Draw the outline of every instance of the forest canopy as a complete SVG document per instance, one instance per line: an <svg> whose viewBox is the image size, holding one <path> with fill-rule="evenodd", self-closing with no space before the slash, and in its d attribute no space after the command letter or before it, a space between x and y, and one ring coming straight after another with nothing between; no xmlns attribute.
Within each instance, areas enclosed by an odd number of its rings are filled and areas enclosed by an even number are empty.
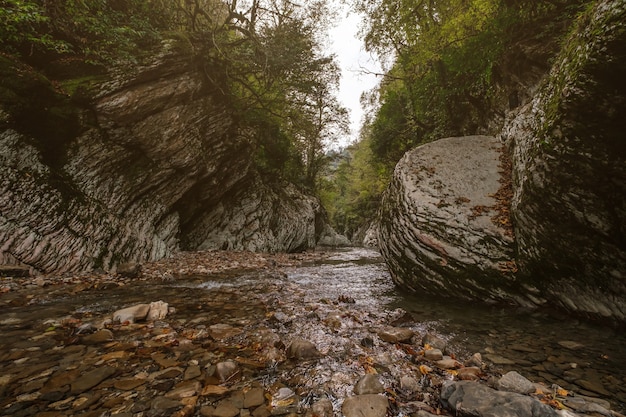
<svg viewBox="0 0 626 417"><path fill-rule="evenodd" d="M329 4L324 0L298 3L284 0L0 0L0 51L5 55L15 56L52 78L78 78L124 62L139 62L151 54L163 39L175 39L192 53L203 69L207 80L231 107L234 114L252 135L251 140L255 144L257 169L271 178L284 178L312 189L316 188L320 170L324 166L326 146L347 131L347 111L339 105L335 95L339 80L339 72L334 57L324 52L321 46L329 17Z"/></svg>

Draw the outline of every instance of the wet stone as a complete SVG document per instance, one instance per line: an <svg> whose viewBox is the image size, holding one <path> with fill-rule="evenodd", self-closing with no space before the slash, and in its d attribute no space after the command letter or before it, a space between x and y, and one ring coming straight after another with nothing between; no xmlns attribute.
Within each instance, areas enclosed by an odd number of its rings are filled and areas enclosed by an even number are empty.
<svg viewBox="0 0 626 417"><path fill-rule="evenodd" d="M117 273L124 277L131 278L135 278L140 275L141 269L141 264L133 262L121 263L117 268Z"/></svg>
<svg viewBox="0 0 626 417"><path fill-rule="evenodd" d="M529 394L535 392L535 387L533 383L515 371L510 371L501 377L496 384L496 388L501 391L505 391L517 393L522 394Z"/></svg>
<svg viewBox="0 0 626 417"><path fill-rule="evenodd" d="M435 366L442 369L453 369L458 368L462 366L458 361L449 357L444 357L443 359L435 362Z"/></svg>
<svg viewBox="0 0 626 417"><path fill-rule="evenodd" d="M315 402L307 412L306 415L308 417L333 417L334 415L332 402L325 398L324 398Z"/></svg>
<svg viewBox="0 0 626 417"><path fill-rule="evenodd" d="M202 388L200 382L196 381L184 381L176 386L173 390L169 391L165 396L169 398L180 399L191 397L195 396Z"/></svg>
<svg viewBox="0 0 626 417"><path fill-rule="evenodd" d="M86 373L71 383L71 394L78 394L88 390L94 387L99 384L103 381L111 376L116 372L115 369L109 366L104 366Z"/></svg>
<svg viewBox="0 0 626 417"><path fill-rule="evenodd" d="M253 388L245 393L243 407L246 408L252 408L257 407L265 403L264 390L261 388Z"/></svg>
<svg viewBox="0 0 626 417"><path fill-rule="evenodd" d="M514 365L515 361L496 354L487 354L486 353L485 358L492 362L493 364L500 365Z"/></svg>
<svg viewBox="0 0 626 417"><path fill-rule="evenodd" d="M137 321L144 320L148 314L150 309L150 304L139 304L133 306L118 310L113 313L113 320L122 323L134 323Z"/></svg>
<svg viewBox="0 0 626 417"><path fill-rule="evenodd" d="M175 367L179 365L179 361L175 358L166 356L165 354L160 353L156 353L152 355L152 359L163 368L168 368Z"/></svg>
<svg viewBox="0 0 626 417"><path fill-rule="evenodd" d="M226 400L219 403L215 409L212 414L213 417L235 417L239 415L240 409L234 406L230 401Z"/></svg>
<svg viewBox="0 0 626 417"><path fill-rule="evenodd" d="M573 341L559 341L558 344L563 347L567 349L574 350L576 350L584 347L584 345L580 343Z"/></svg>
<svg viewBox="0 0 626 417"><path fill-rule="evenodd" d="M132 390L146 383L147 382L143 379L134 378L130 379L125 379L119 380L114 383L114 387L117 389L124 390L122 391Z"/></svg>
<svg viewBox="0 0 626 417"><path fill-rule="evenodd" d="M468 366L470 367L465 367L458 370L457 377L460 380L476 380L480 379L481 369L477 367L476 367Z"/></svg>
<svg viewBox="0 0 626 417"><path fill-rule="evenodd" d="M420 389L419 381L415 378L410 376L402 376L400 380L400 388L410 393L415 393L419 391Z"/></svg>
<svg viewBox="0 0 626 417"><path fill-rule="evenodd" d="M434 361L438 361L443 359L443 354L441 350L439 349L429 349L424 351L424 356L427 360Z"/></svg>
<svg viewBox="0 0 626 417"><path fill-rule="evenodd" d="M202 373L200 367L196 365L191 365L185 370L183 379L186 380L194 379L199 377Z"/></svg>
<svg viewBox="0 0 626 417"><path fill-rule="evenodd" d="M215 373L219 380L223 382L229 380L235 376L239 371L239 367L237 363L231 360L221 362L216 365Z"/></svg>
<svg viewBox="0 0 626 417"><path fill-rule="evenodd" d="M384 341L390 343L408 343L414 335L414 332L410 329L406 328L394 327L387 327L378 331L378 336Z"/></svg>
<svg viewBox="0 0 626 417"><path fill-rule="evenodd" d="M151 404L151 409L156 410L172 410L180 407L181 403L176 400L164 397L156 397Z"/></svg>
<svg viewBox="0 0 626 417"><path fill-rule="evenodd" d="M360 378L354 387L354 393L358 395L369 394L378 394L384 392L384 386L380 382L377 376L370 374L366 374Z"/></svg>
<svg viewBox="0 0 626 417"><path fill-rule="evenodd" d="M308 341L301 339L294 339L291 343L287 349L287 357L291 359L311 359L319 357L319 352L314 344Z"/></svg>
<svg viewBox="0 0 626 417"><path fill-rule="evenodd" d="M114 335L110 330L106 329L102 329L91 334L86 335L81 338L81 342L88 345L99 344L110 342L114 339Z"/></svg>
<svg viewBox="0 0 626 417"><path fill-rule="evenodd" d="M434 349L438 349L443 352L444 352L447 346L447 342L441 338L431 333L427 333L422 339L422 346L427 346L427 345Z"/></svg>
<svg viewBox="0 0 626 417"><path fill-rule="evenodd" d="M388 401L386 397L376 394L368 394L366 395L359 395L346 398L342 405L341 411L345 417L385 417L387 413Z"/></svg>

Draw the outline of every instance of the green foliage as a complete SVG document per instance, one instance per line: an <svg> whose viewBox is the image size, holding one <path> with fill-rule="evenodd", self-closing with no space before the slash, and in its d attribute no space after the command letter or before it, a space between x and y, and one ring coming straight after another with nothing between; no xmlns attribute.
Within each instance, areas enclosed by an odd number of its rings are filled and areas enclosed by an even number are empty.
<svg viewBox="0 0 626 417"><path fill-rule="evenodd" d="M336 228L350 235L361 224L374 217L382 188L399 159L411 148L442 137L475 134L492 118L502 91L501 63L511 47L521 40L531 39L536 43L551 41L563 32L563 24L574 16L586 0L569 1L564 0L352 0L353 8L365 16L362 36L369 51L378 55L389 68L374 95L377 102L362 130L362 141L350 149L350 156L337 169L325 184L322 196Z"/></svg>
<svg viewBox="0 0 626 417"><path fill-rule="evenodd" d="M349 147L342 153L335 156L337 161L336 168L323 177L320 189L320 196L322 203L326 209L330 220L334 228L349 237L351 237L370 220L374 218L378 209L381 196L388 182L391 173L384 164L376 162L367 135L363 140Z"/></svg>
<svg viewBox="0 0 626 417"><path fill-rule="evenodd" d="M354 8L367 15L363 35L368 49L383 58L393 58L393 64L379 90L379 109L373 116L371 145L376 159L390 165L394 165L404 152L412 147L441 137L473 134L491 118L497 91L494 71L510 45L524 37L554 37L559 23L569 18L583 0L575 2L556 0L538 2L521 0L354 0Z"/></svg>
<svg viewBox="0 0 626 417"><path fill-rule="evenodd" d="M97 64L109 64L123 59L134 60L145 47L159 39L160 30L165 28L164 11L163 7L157 7L156 2L139 0L94 1L74 0L60 0L43 2L35 0L0 0L0 47L2 51L17 54L27 60L43 65L50 59L55 59L72 54Z"/></svg>
<svg viewBox="0 0 626 417"><path fill-rule="evenodd" d="M26 46L59 52L68 52L71 47L68 43L63 40L54 38L45 31L50 28L50 16L46 14L40 3L33 0L0 0L0 46L4 52L14 52Z"/></svg>

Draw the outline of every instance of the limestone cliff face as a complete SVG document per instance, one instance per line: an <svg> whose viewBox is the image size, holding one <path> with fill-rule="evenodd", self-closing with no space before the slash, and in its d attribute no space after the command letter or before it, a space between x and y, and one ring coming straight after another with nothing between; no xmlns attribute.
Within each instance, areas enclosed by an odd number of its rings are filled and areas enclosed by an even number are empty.
<svg viewBox="0 0 626 417"><path fill-rule="evenodd" d="M189 55L167 46L148 65L128 69L96 87L95 101L75 112L76 132L56 141L51 128L43 131L28 129L28 113L5 98L0 113L0 241L0 262L24 263L41 272L57 272L83 270L98 267L109 269L124 261L140 261L164 257L180 249L213 248L232 248L262 251L291 251L312 247L316 241L316 220L320 223L321 209L315 199L304 195L290 185L284 193L276 193L250 170L253 148L248 135L241 134L226 105L217 100ZM45 108L36 113L50 116ZM33 115L32 124L42 123Z"/></svg>
<svg viewBox="0 0 626 417"><path fill-rule="evenodd" d="M514 194L512 209L519 249L518 258L521 273L542 283L546 296L565 308L626 320L626 143L624 136L626 129L626 85L623 75L626 71L626 4L622 1L599 1L591 11L578 23L538 94L505 128L502 136L513 149Z"/></svg>
<svg viewBox="0 0 626 417"><path fill-rule="evenodd" d="M379 244L396 282L406 288L463 298L508 302L520 305L551 305L596 317L604 317L620 321L626 321L626 143L623 136L626 131L626 85L622 77L626 70L626 3L619 1L602 0L597 2L577 24L550 72L538 87L533 99L506 123L499 140L482 138L444 139L410 151L398 164L381 210ZM508 239L493 228L483 210L468 214L469 206L493 206L488 201L495 191L495 182L500 176L492 160L493 148L505 142L512 157L512 182L513 192L511 210L515 240Z"/></svg>

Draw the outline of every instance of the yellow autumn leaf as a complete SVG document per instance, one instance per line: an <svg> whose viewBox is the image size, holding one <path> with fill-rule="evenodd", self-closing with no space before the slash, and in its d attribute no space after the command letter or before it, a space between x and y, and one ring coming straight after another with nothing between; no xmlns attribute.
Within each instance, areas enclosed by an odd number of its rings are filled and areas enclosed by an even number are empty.
<svg viewBox="0 0 626 417"><path fill-rule="evenodd" d="M283 400L276 401L276 402L272 404L276 407L285 407L291 405L294 401L294 397Z"/></svg>
<svg viewBox="0 0 626 417"><path fill-rule="evenodd" d="M419 369L422 374L422 375L426 375L432 371L433 370L429 367L425 365L421 365L420 364Z"/></svg>

